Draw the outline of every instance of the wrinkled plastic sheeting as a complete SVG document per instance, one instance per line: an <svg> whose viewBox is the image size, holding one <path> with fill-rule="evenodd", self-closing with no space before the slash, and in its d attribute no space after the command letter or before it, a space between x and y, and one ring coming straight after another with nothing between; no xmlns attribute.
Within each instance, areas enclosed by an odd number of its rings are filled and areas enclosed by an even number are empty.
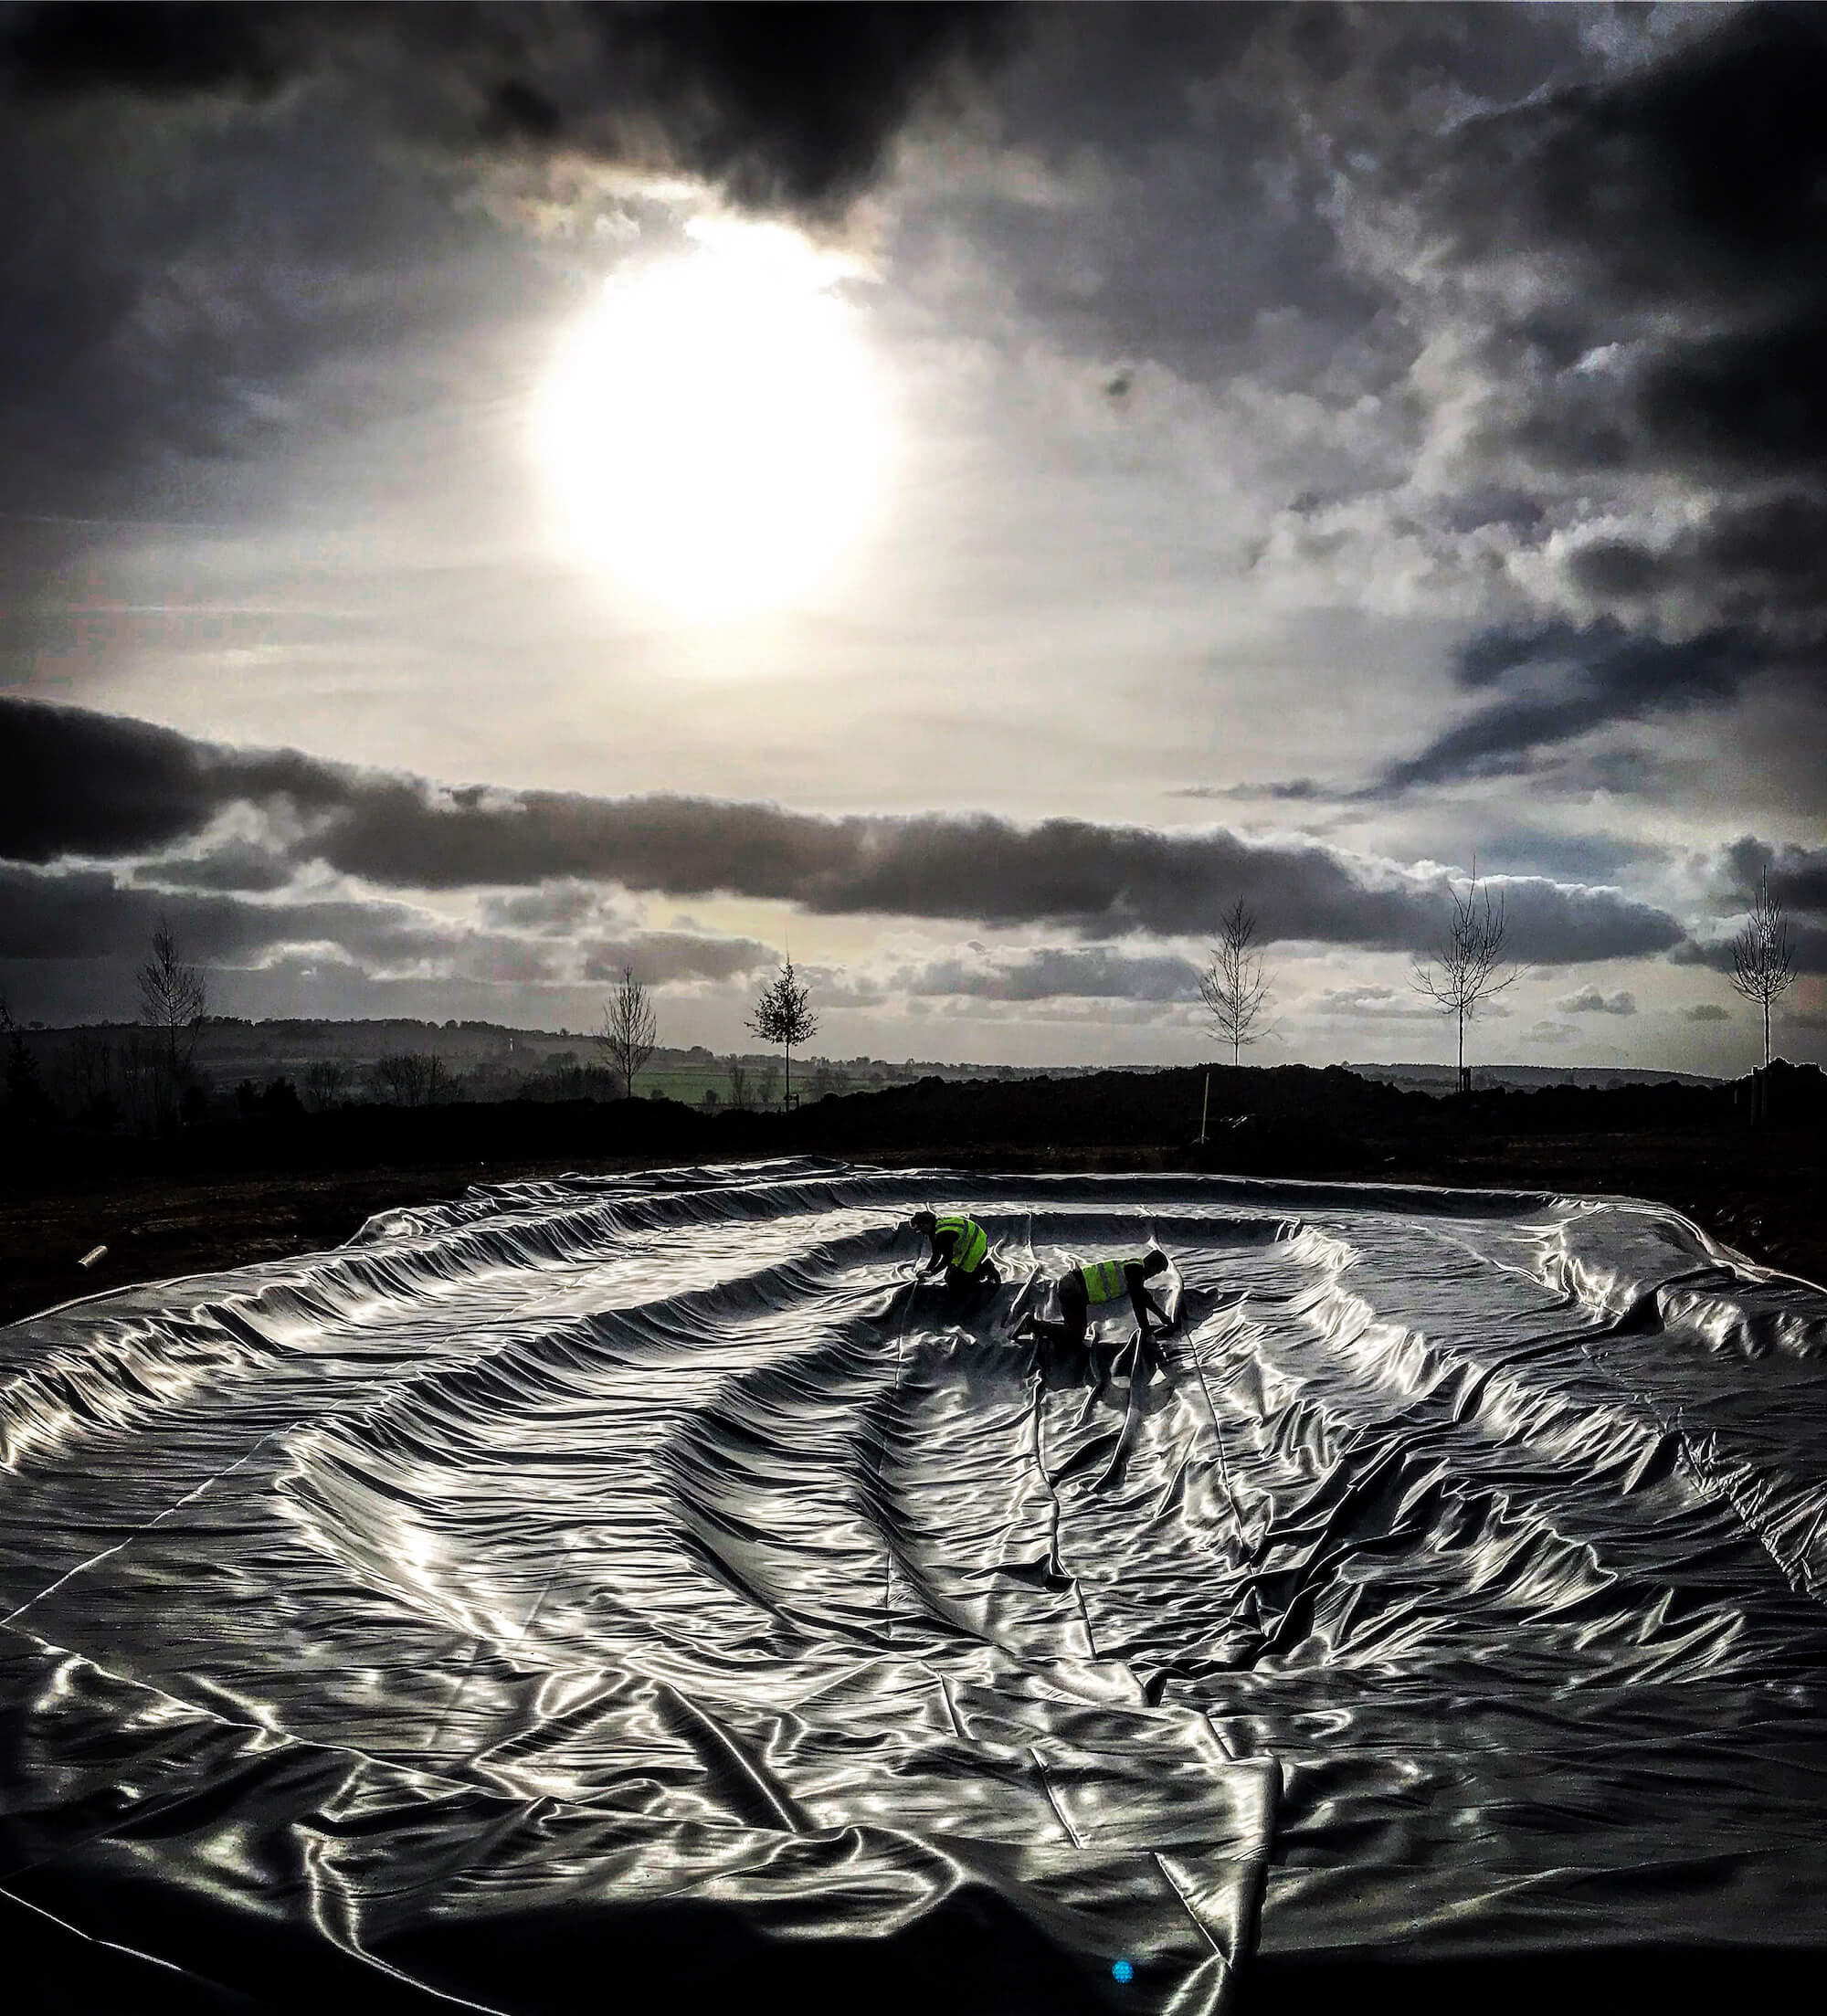
<svg viewBox="0 0 1827 2016"><path fill-rule="evenodd" d="M867 1997L878 2009L1208 2011L1226 2006L1247 1955L1464 1957L1633 1941L1827 1945L1822 1591L1827 1580L1827 1296L1727 1255L1672 1212L1628 1202L1178 1178L952 1177L793 1163L480 1188L459 1205L385 1214L338 1252L100 1297L0 1332L0 1892L81 1932L270 2002L573 2010L581 1979L633 1997ZM1064 1267L1154 1239L1167 1249L1176 1333L1126 1373L1009 1335ZM969 1207L988 1228L1005 1286L964 1310L910 1279L916 1247L897 1223L920 1205Z"/></svg>

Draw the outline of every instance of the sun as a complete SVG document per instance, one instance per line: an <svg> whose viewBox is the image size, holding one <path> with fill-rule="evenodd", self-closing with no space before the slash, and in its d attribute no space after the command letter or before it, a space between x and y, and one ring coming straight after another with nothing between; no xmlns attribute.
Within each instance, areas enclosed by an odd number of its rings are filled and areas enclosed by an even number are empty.
<svg viewBox="0 0 1827 2016"><path fill-rule="evenodd" d="M536 406L535 436L571 550L635 591L694 621L722 621L784 608L821 586L875 514L885 485L888 438L883 399L856 309L833 289L830 264L787 227L727 225L696 231L694 249L611 279L596 305L564 338Z"/></svg>

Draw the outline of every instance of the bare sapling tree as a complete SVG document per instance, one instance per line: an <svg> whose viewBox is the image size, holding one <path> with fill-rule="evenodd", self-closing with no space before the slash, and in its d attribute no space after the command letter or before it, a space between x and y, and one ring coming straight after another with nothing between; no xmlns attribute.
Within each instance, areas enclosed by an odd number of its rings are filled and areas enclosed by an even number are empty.
<svg viewBox="0 0 1827 2016"><path fill-rule="evenodd" d="M1787 991L1795 979L1793 942L1780 899L1770 892L1767 868L1749 910L1747 924L1731 943L1733 964L1731 982L1737 991L1761 1008L1763 1029L1763 1065L1767 1071L1771 1062L1770 1011L1772 1004Z"/></svg>
<svg viewBox="0 0 1827 2016"><path fill-rule="evenodd" d="M440 1066L436 1055L400 1051L379 1058L372 1068L375 1086L385 1103L408 1107L416 1107L434 1103L439 1087Z"/></svg>
<svg viewBox="0 0 1827 2016"><path fill-rule="evenodd" d="M726 1070L729 1086L729 1103L734 1111L744 1112L749 1110L753 1097L748 1069L742 1057L733 1054L726 1060Z"/></svg>
<svg viewBox="0 0 1827 2016"><path fill-rule="evenodd" d="M809 989L797 983L794 966L788 957L775 980L763 989L746 1026L765 1041L782 1044L785 1054L786 1083L784 1109L791 1110L791 1049L807 1042L818 1032L818 1015L809 1008Z"/></svg>
<svg viewBox="0 0 1827 2016"><path fill-rule="evenodd" d="M339 1103L346 1094L352 1083L352 1072L349 1065L340 1059L322 1059L312 1062L306 1074L305 1088L306 1102L315 1111L328 1111Z"/></svg>
<svg viewBox="0 0 1827 2016"><path fill-rule="evenodd" d="M1463 895L1448 886L1452 915L1446 937L1424 961L1416 961L1411 984L1442 1013L1455 1019L1457 1036L1457 1086L1462 1093L1470 1090L1470 1075L1464 1058L1465 1028L1484 1000L1513 986L1526 969L1504 959L1508 926L1504 899L1480 888L1474 862L1473 874Z"/></svg>
<svg viewBox="0 0 1827 2016"><path fill-rule="evenodd" d="M1241 1048L1255 1043L1263 1032L1260 1025L1270 990L1258 945L1259 919L1241 897L1221 917L1211 960L1200 977L1200 993L1211 1021L1211 1038L1232 1048L1234 1067L1241 1061Z"/></svg>
<svg viewBox="0 0 1827 2016"><path fill-rule="evenodd" d="M9 1114L16 1122L36 1123L50 1115L50 1102L43 1087L38 1063L14 1019L5 997L0 997L0 1033L9 1038L8 1053L4 1074Z"/></svg>
<svg viewBox="0 0 1827 2016"><path fill-rule="evenodd" d="M175 1124L184 1080L187 1077L208 999L202 971L183 962L170 924L162 916L153 936L153 956L137 973L143 1021L153 1033L158 1068L155 1092L157 1117L162 1124Z"/></svg>
<svg viewBox="0 0 1827 2016"><path fill-rule="evenodd" d="M648 1063L657 1045L657 1017L648 991L630 966L623 966L620 977L605 1004L601 1024L595 1040L612 1071L621 1079L626 1097L633 1099L636 1074Z"/></svg>

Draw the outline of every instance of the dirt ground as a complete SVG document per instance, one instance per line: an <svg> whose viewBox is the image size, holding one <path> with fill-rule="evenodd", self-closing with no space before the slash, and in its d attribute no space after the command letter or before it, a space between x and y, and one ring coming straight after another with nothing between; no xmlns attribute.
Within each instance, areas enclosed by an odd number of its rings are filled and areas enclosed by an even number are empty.
<svg viewBox="0 0 1827 2016"><path fill-rule="evenodd" d="M178 1181L144 1176L0 1190L0 1324L121 1285L227 1268L324 1249L345 1241L375 1211L459 1197L471 1184L562 1174L568 1168L601 1173L675 1163L677 1156L586 1162L455 1163L328 1173L240 1175ZM1287 1175L1641 1196L1671 1204L1747 1257L1827 1285L1827 1192L1821 1148L1811 1135L1767 1144L1704 1142L1686 1135L1623 1135L1486 1142L1456 1153L1383 1142L1374 1168L1276 1170ZM1222 1145L1204 1156L1181 1149L977 1150L950 1158L955 1166L1033 1169L1165 1170L1226 1166ZM901 1152L882 1159L903 1165L939 1159ZM79 1260L100 1245L107 1253L86 1270Z"/></svg>
<svg viewBox="0 0 1827 2016"><path fill-rule="evenodd" d="M184 1183L152 1177L115 1177L95 1185L64 1184L31 1192L0 1191L0 1325L71 1300L132 1283L228 1269L343 1244L376 1211L459 1198L474 1183L564 1173L556 1164L466 1165L348 1172L231 1176ZM106 1254L85 1270L80 1259L100 1245Z"/></svg>

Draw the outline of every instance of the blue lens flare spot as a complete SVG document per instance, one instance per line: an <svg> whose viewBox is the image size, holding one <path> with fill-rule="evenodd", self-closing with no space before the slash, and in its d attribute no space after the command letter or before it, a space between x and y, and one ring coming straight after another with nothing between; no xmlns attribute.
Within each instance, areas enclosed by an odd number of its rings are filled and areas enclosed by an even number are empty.
<svg viewBox="0 0 1827 2016"><path fill-rule="evenodd" d="M1133 1979L1135 1972L1134 1965L1127 1958L1119 1958L1113 1965L1112 1973L1114 1979L1120 1983L1127 1983Z"/></svg>

